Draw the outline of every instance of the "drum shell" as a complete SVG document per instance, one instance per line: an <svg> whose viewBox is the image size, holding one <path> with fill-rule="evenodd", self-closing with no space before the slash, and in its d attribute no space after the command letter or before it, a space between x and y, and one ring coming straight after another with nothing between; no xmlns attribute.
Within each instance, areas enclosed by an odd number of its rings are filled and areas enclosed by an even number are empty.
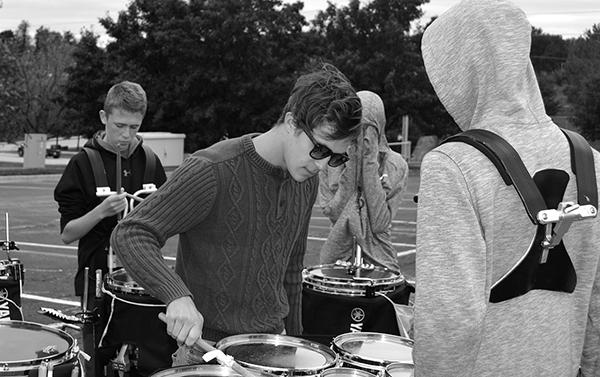
<svg viewBox="0 0 600 377"><path fill-rule="evenodd" d="M319 376L321 372L336 365L338 361L337 355L329 348L321 344L307 340L290 336L269 334L244 334L225 338L216 343L216 348L233 357L241 365L252 371L264 372L282 376Z"/></svg>
<svg viewBox="0 0 600 377"><path fill-rule="evenodd" d="M242 377L239 373L225 366L209 364L200 364L196 365L192 365L169 368L152 374L151 377L190 377L194 376L203 377ZM275 375L264 372L260 372L252 371L258 377L275 377Z"/></svg>
<svg viewBox="0 0 600 377"><path fill-rule="evenodd" d="M157 370L170 367L172 362L172 355L177 349L177 342L168 335L165 324L158 317L158 313L165 312L166 307L162 302L146 293L142 288L133 283L127 285L134 285L134 289L130 289L119 281L112 278L116 272L120 275L126 274L124 270L118 270L111 275L107 275L103 287L105 292L101 317L105 320L103 326L105 334L99 347L99 355L112 355L115 349L122 344L129 344L137 347L138 363L138 370L143 374L147 375Z"/></svg>
<svg viewBox="0 0 600 377"><path fill-rule="evenodd" d="M328 345L334 337L351 331L376 332L399 335L398 323L393 305L386 298L379 296L365 297L334 295L324 292L316 291L305 286L302 292L302 310L303 336ZM393 302L400 304L408 304L409 298L413 288L407 284L403 283L393 292L386 294Z"/></svg>
<svg viewBox="0 0 600 377"><path fill-rule="evenodd" d="M55 377L70 377L73 369L78 366L77 355L78 349L74 338L66 332L37 323L21 321L0 321L0 337L2 341L2 347L0 347L0 376L13 376L18 375L37 376L40 365L44 362L51 366ZM47 344L59 347L56 353L49 352L48 355L32 357L31 354L39 352L40 347ZM21 341L10 337L18 335ZM11 357L10 352L15 352ZM27 349L28 345L32 349Z"/></svg>
<svg viewBox="0 0 600 377"><path fill-rule="evenodd" d="M342 334L333 339L331 347L338 356L342 366L364 370L376 375L383 376L388 366L392 364L400 365L398 364L412 365L412 353L413 341L410 339L388 334L369 332L364 333L350 333ZM376 352L378 348L383 352L380 353ZM366 350L362 349L361 344L365 346ZM410 357L406 353L411 353Z"/></svg>

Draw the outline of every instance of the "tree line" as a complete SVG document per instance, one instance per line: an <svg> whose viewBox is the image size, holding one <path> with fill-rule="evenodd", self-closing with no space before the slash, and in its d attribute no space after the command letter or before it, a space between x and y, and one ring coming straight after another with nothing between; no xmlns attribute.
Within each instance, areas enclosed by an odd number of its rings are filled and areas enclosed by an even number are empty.
<svg viewBox="0 0 600 377"><path fill-rule="evenodd" d="M331 3L309 23L302 14L303 2L285 3L279 0L132 0L116 19L107 16L99 20L111 41L105 46L98 45L99 36L86 29L78 40L70 33L61 34L42 27L32 37L26 20L15 30L0 31L0 139L11 141L22 137L24 132L38 132L61 136L82 135L89 136L100 128L98 117L106 92L111 85L122 80L136 81L146 89L149 101L148 113L143 125L144 131L166 131L187 134L185 149L190 151L210 145L225 135L232 137L251 132L263 132L274 124L297 75L323 62L333 63L348 76L357 90L371 90L381 95L386 106L388 137L393 139L400 132L402 115L411 116L410 139L414 142L419 136L432 134L442 137L458 132L458 128L439 102L426 76L420 52L421 37L426 25L418 24L423 14L420 7L428 0L374 0L361 5L359 0L352 0L343 7ZM600 27L599 23L578 39L567 39L533 28L531 56L548 113L572 115L573 121L592 141L600 137L600 70Z"/></svg>

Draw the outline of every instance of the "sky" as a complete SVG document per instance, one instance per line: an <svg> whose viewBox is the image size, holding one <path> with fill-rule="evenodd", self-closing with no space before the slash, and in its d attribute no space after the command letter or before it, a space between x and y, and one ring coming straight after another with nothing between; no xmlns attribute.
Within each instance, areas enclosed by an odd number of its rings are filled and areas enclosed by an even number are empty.
<svg viewBox="0 0 600 377"><path fill-rule="evenodd" d="M125 10L130 0L0 0L0 31L9 29L14 30L22 20L28 21L33 31L42 26L54 31L71 31L77 36L83 28L90 30L101 36L101 42L107 42L103 27L97 22L99 18L109 15L116 19L119 11ZM512 0L525 11L531 24L549 34L559 34L566 38L572 38L580 36L594 24L600 24L600 0ZM459 0L431 0L421 8L424 10L423 24L432 17L442 13ZM303 13L308 21L312 20L319 10L325 9L327 5L327 0L304 0L304 9ZM339 6L347 4L348 0L329 0ZM284 0L285 3L293 0Z"/></svg>

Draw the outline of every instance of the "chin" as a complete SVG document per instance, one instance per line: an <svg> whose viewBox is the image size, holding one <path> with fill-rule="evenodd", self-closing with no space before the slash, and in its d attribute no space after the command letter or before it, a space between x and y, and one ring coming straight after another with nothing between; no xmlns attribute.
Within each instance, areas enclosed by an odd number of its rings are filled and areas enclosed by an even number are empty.
<svg viewBox="0 0 600 377"><path fill-rule="evenodd" d="M303 182L306 180L311 177L311 176L308 171L304 172L300 172L297 170L290 172L290 174L293 179L298 182Z"/></svg>

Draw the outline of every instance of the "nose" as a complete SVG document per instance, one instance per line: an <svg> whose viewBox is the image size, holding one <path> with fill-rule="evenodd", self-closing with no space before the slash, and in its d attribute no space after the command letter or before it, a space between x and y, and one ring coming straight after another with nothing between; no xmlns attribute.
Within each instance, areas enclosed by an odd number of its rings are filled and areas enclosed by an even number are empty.
<svg viewBox="0 0 600 377"><path fill-rule="evenodd" d="M329 162L330 157L325 158L320 160L315 160L315 165L317 166L319 171L320 171L324 170L327 166L328 160Z"/></svg>

